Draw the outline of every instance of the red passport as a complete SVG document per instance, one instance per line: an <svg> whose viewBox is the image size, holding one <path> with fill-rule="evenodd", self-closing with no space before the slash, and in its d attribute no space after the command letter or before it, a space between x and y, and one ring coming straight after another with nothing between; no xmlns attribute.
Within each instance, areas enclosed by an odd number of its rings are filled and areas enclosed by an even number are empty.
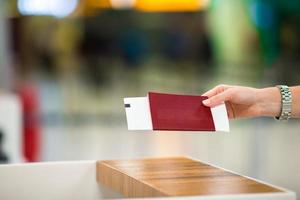
<svg viewBox="0 0 300 200"><path fill-rule="evenodd" d="M200 96L184 95L166 94L156 93L150 92L148 95L150 106L151 116L152 120L153 130L192 130L214 131L215 128L210 108L207 107L202 104L202 100L207 99L207 97Z"/></svg>
<svg viewBox="0 0 300 200"><path fill-rule="evenodd" d="M222 104L214 108L210 108L203 105L202 101L208 97L195 95L188 95L168 94L149 92L147 97L141 97L125 98L124 100L128 126L128 130L153 130L198 131L229 131L229 124L225 104Z"/></svg>

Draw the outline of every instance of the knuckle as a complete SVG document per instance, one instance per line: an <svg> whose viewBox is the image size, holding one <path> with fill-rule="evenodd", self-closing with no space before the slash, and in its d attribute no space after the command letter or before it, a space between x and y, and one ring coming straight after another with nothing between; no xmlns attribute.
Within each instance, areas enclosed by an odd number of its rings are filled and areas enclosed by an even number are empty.
<svg viewBox="0 0 300 200"><path fill-rule="evenodd" d="M227 87L228 89L228 85L222 84L220 84L215 87L219 90L217 91L222 91L226 90Z"/></svg>
<svg viewBox="0 0 300 200"><path fill-rule="evenodd" d="M219 89L224 88L224 84L220 84L215 87Z"/></svg>
<svg viewBox="0 0 300 200"><path fill-rule="evenodd" d="M233 89L228 90L229 95L229 99L233 99L237 97L240 93L236 88L231 88Z"/></svg>

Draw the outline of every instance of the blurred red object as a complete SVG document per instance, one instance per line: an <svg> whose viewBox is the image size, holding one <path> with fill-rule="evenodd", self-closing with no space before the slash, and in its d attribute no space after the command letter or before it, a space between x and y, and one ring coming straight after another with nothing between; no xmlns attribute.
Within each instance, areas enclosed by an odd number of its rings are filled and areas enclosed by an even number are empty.
<svg viewBox="0 0 300 200"><path fill-rule="evenodd" d="M21 85L19 88L19 94L21 99L23 110L23 151L25 159L29 162L32 162L39 161L40 153L40 143L41 138L39 120L39 103L38 94L37 90L32 83L26 83Z"/></svg>

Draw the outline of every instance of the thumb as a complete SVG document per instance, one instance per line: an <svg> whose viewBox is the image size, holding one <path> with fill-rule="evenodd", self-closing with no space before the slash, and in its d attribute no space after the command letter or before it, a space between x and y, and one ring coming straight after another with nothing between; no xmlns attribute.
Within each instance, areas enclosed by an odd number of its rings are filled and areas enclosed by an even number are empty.
<svg viewBox="0 0 300 200"><path fill-rule="evenodd" d="M206 106L210 107L214 107L219 105L225 102L226 101L227 101L232 99L232 91L229 89L223 92L211 97L210 98L203 101L202 103Z"/></svg>

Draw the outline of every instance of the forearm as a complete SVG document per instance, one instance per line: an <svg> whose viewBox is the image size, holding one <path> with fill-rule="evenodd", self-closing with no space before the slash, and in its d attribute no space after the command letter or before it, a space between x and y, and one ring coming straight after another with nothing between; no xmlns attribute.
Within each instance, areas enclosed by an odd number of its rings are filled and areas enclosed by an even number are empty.
<svg viewBox="0 0 300 200"><path fill-rule="evenodd" d="M270 87L268 88L258 89L257 96L257 101L259 105L260 109L260 115L263 116L268 116L272 117L279 116L281 113L281 95L279 89L276 87ZM290 88L292 95L292 117L300 117L300 86L293 86L295 87L290 87Z"/></svg>

